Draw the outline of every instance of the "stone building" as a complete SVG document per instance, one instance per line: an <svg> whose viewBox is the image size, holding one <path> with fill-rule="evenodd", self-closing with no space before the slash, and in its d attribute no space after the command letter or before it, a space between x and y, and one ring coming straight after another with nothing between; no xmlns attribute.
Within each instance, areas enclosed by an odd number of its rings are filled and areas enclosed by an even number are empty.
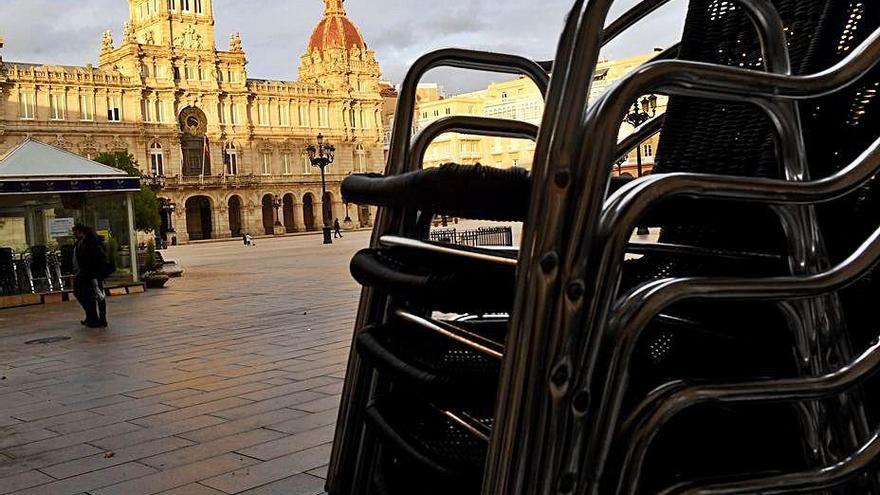
<svg viewBox="0 0 880 495"><path fill-rule="evenodd" d="M163 209L163 234L171 225L179 242L236 236L244 232L267 234L321 229L322 217L345 219L348 205L342 205L339 184L348 173L383 170L383 100L379 89L380 67L356 25L345 15L344 0L325 0L324 15L312 33L300 62L298 81L278 81L248 78L241 34L231 34L226 51L215 48L213 0L129 0L130 17L118 44L109 32L103 33L98 66L63 66L3 61L0 51L0 158L29 137L87 156L107 151L128 151L135 156L144 172L151 176L162 200L177 207ZM336 162L327 169L328 195L322 199L320 171L311 166L304 149L321 133L336 147ZM355 225L371 225L370 209L351 204L350 213Z"/></svg>
<svg viewBox="0 0 880 495"><path fill-rule="evenodd" d="M447 97L435 86L425 86L419 93L414 124L416 132L440 118L458 115L488 117L524 121L540 126L544 110L544 100L538 88L530 79L521 77L510 80L491 84L484 90ZM449 162L472 164L477 163L502 168L518 166L531 169L535 147L533 142L527 140L447 133L439 137L428 147L424 162L424 167L432 167ZM590 99L597 98L622 77L657 54L656 52L619 60L601 60L597 65ZM655 136L641 144L642 172L649 173L653 165L659 136ZM634 150L615 167L615 173L637 176L639 156ZM621 128L619 139L624 138L634 131L632 125L624 124ZM657 114L665 113L667 97L659 96Z"/></svg>

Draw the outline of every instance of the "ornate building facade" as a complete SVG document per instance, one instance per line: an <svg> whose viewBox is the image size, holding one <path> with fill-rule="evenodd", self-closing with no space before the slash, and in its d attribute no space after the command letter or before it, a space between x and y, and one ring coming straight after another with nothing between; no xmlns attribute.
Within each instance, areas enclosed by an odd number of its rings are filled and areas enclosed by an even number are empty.
<svg viewBox="0 0 880 495"><path fill-rule="evenodd" d="M347 17L343 0L324 0L324 13L301 56L298 81L277 81L249 78L240 33L231 35L227 51L215 48L213 0L129 0L130 18L125 24L123 38L117 44L109 31L103 34L98 66L57 66L3 61L0 50L0 157L29 137L90 157L106 151L127 151L134 154L145 174L154 177L162 200L177 207L163 209L163 232L172 227L179 242L236 236L246 232L256 234L319 230L323 219L351 217L355 225L370 225L370 208L342 204L338 186L347 174L383 170L383 100L379 89L380 67L356 25ZM320 171L312 167L304 150L320 133L336 147L336 162L327 168L327 196L322 198Z"/></svg>
<svg viewBox="0 0 880 495"><path fill-rule="evenodd" d="M484 90L448 97L444 96L436 84L423 84L418 93L414 127L417 131L444 117L451 116L476 116L525 121L540 126L544 110L544 99L537 87L530 79L520 77L508 81L492 83ZM427 149L424 162L424 167L434 167L449 162L470 164L479 163L500 168L517 167L531 168L536 144L528 140L487 137L454 133L446 133L437 138ZM602 59L597 63L590 99L595 100L621 78L656 55L657 51L634 57L616 60ZM640 154L634 150L615 166L614 174L629 174L636 177L640 168L645 174L653 168L655 152L660 136L656 135L640 145ZM621 141L634 131L633 125L623 124L618 137ZM667 97L659 96L656 115L664 113L666 109Z"/></svg>

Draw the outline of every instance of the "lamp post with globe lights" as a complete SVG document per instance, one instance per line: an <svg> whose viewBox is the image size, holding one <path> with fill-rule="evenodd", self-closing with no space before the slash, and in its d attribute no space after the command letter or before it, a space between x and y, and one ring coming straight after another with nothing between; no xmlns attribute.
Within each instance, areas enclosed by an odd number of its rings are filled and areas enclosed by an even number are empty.
<svg viewBox="0 0 880 495"><path fill-rule="evenodd" d="M631 110L624 119L624 122L628 123L634 128L634 132L646 122L656 116L658 104L658 96L652 95L644 97L639 101L634 102ZM643 143L639 143L637 150L637 177L643 177L642 156L641 147Z"/></svg>
<svg viewBox="0 0 880 495"><path fill-rule="evenodd" d="M645 123L656 116L658 104L658 97L652 94L634 102L631 110L623 120L632 126L635 133ZM642 143L639 143L636 149L637 169L637 177L643 177L642 151ZM645 225L640 225L637 230L637 235L647 235L651 233Z"/></svg>
<svg viewBox="0 0 880 495"><path fill-rule="evenodd" d="M332 229L329 222L327 210L330 206L326 204L327 199L326 180L325 171L326 167L333 163L335 159L335 146L324 142L324 137L320 132L317 137L317 146L311 144L307 146L306 151L312 166L318 167L321 171L322 193L322 216L324 244L332 244Z"/></svg>

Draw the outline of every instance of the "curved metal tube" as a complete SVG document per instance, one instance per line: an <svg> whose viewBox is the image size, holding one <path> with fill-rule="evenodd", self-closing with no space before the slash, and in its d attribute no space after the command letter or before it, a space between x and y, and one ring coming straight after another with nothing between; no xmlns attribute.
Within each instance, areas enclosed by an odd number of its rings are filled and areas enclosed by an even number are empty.
<svg viewBox="0 0 880 495"><path fill-rule="evenodd" d="M401 120L395 122L390 145L391 153L388 158L386 175L394 175L411 171L406 149L412 133L412 123L415 112L415 97L418 84L424 74L430 70L442 66L503 73L519 74L529 77L537 86L542 95L546 95L549 84L549 76L538 63L524 57L505 54L459 49L442 49L424 55L415 61L408 71L401 88L396 114Z"/></svg>
<svg viewBox="0 0 880 495"><path fill-rule="evenodd" d="M605 319L600 305L607 305L616 291L616 257L601 255L599 259L599 275L590 274L586 277L599 286L588 287L581 279L572 280L570 287L579 286L584 287L576 301L564 301L563 319L569 324L567 335L571 335L574 341L568 343L568 349L580 349L574 353L572 362L587 364L578 368L587 370L580 374L575 390L588 395L602 332L601 328ZM611 144L604 139L616 132L617 116L622 117L632 97L638 96L639 89L648 90L650 85L633 84L632 92L627 91L625 82L597 101L588 118L593 124L586 134L598 140L599 144L588 151L587 163L595 164L584 179L590 192L586 192L574 213L578 217L574 224L583 226L588 216L594 216L595 202L600 196L608 175L600 164L605 162L607 147ZM599 489L594 481L599 479L608 451L611 432L609 423L602 421L606 403L599 401L600 415L592 414L593 426L584 426L582 418L587 412L560 406L560 414L572 414L574 421L571 452L564 470L568 472L578 472L578 464L590 466L579 474L579 485L593 482L592 491ZM787 144L780 149L786 177L792 180L802 180L807 177L806 161L798 110L793 102L780 102L751 99L769 113L780 134L780 142ZM742 3L760 35L768 69L785 74L791 73L783 25L773 5L765 0L744 0ZM810 209L782 217L797 220L786 224L793 252L798 253L792 266L810 273L822 266L810 257L823 252L820 239L816 240L810 235L817 232L816 221ZM577 234L585 244L583 249L570 252L566 266L576 266L572 273L584 273L588 262L590 246L608 246L601 235L597 239L587 235L588 229ZM578 342L581 336L574 329L581 320L575 315L582 314L581 303L586 299L592 299L594 306L586 319L600 328L586 334L586 344ZM804 319L810 319L812 304L805 303ZM585 462L577 453L587 441ZM674 64L678 62L657 62L648 65ZM556 366L566 366L560 360ZM627 96L614 95L619 91ZM614 102L602 108L609 100ZM556 424L564 424L562 420L557 420Z"/></svg>
<svg viewBox="0 0 880 495"><path fill-rule="evenodd" d="M829 271L809 276L754 279L719 278L664 279L645 284L631 292L615 310L607 337L613 349L609 369L613 377L608 382L622 386L626 380L629 361L643 330L654 316L671 305L684 300L701 299L724 300L782 300L817 296L840 290L853 283L873 269L880 261L880 228L878 228L852 255ZM622 493L633 493L638 481L638 471L621 475L621 483L625 483L630 490Z"/></svg>
<svg viewBox="0 0 880 495"><path fill-rule="evenodd" d="M857 477L875 464L880 456L880 430L864 446L851 456L831 466L799 472L742 481L699 486L691 485L682 485L662 491L660 495L717 495L752 494L756 493L767 494L799 493L810 492L837 487Z"/></svg>
<svg viewBox="0 0 880 495"><path fill-rule="evenodd" d="M466 134L475 134L489 136L536 140L540 129L536 125L526 122L514 120L467 116L450 116L436 120L421 130L410 146L409 160L417 169L421 167L427 149L434 140L442 134L452 132Z"/></svg>
<svg viewBox="0 0 880 495"><path fill-rule="evenodd" d="M409 171L409 147L415 110L415 99L418 83L427 71L436 67L445 66L525 75L533 80L545 96L549 85L549 75L535 62L520 56L456 49L445 49L429 53L418 59L408 71L401 88L397 111L399 118L393 127L386 173L394 175ZM371 450L375 447L363 437L363 409L372 387L372 372L362 363L353 344L348 363L328 476L327 490L335 495L355 493L360 486L367 482L370 470L364 466L364 459L372 454L360 454ZM360 301L353 339L357 338L359 329L384 318L388 301L379 292L365 287ZM378 246L381 237L400 228L401 217L382 207L377 215L370 246Z"/></svg>
<svg viewBox="0 0 880 495"><path fill-rule="evenodd" d="M666 114L662 114L641 125L636 131L625 138L617 145L617 156L625 155L651 137L661 131L665 123L666 118Z"/></svg>
<svg viewBox="0 0 880 495"><path fill-rule="evenodd" d="M616 19L604 29L602 45L607 44L641 20L669 2L671 0L643 0Z"/></svg>
<svg viewBox="0 0 880 495"><path fill-rule="evenodd" d="M678 383L644 401L626 424L631 425L630 438L632 446L627 452L620 475L621 482L625 484L620 493L635 493L641 466L655 436L666 423L679 413L691 407L705 403L719 403L728 404L786 402L831 398L865 382L880 370L880 342L873 345L852 363L832 373L819 377L770 380L765 380L735 384L706 385L688 386L683 383ZM762 489L757 489L749 482L753 490L746 492L738 490L730 493L767 493ZM820 489L826 486L816 486L811 488ZM747 482L738 482L734 485Z"/></svg>
<svg viewBox="0 0 880 495"><path fill-rule="evenodd" d="M715 196L708 193L714 190L697 187L681 187L693 178L693 174L671 174L648 177L625 186L606 203L596 240L606 247L602 258L604 270L610 270L622 263L629 232L634 228L642 214L662 200L678 195L700 197L714 197L720 199L740 199L739 196L725 194ZM796 196L785 195L784 199L789 200L799 197L806 204L833 200L855 190L880 170L880 138L871 147L851 164L829 178L803 183L793 183L781 180L769 180L726 178L733 182L771 182L788 191L797 191ZM599 421L597 425L599 431L613 423L625 388L627 370L618 367L627 367L636 340L620 339L609 330L605 338L611 341L606 344L613 346L612 359L607 368L608 376L605 387L606 392L618 395L616 399L610 397L602 400L610 410L600 411L597 418L604 418L612 423ZM766 195L756 194L752 201L769 200L775 196L769 194L769 187ZM726 181L718 180L719 185Z"/></svg>

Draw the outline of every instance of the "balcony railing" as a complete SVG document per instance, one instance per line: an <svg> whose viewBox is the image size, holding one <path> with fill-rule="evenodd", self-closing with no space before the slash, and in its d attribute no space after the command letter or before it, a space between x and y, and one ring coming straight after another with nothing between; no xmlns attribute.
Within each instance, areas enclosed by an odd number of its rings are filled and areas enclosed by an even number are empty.
<svg viewBox="0 0 880 495"><path fill-rule="evenodd" d="M288 174L256 175L252 174L226 175L184 176L174 176L165 178L164 188L177 188L196 187L203 188L212 187L216 188L231 187L251 187L261 185L269 185L303 183L320 182L320 173L305 174L300 173ZM329 183L340 182L349 174L331 174L325 175Z"/></svg>

